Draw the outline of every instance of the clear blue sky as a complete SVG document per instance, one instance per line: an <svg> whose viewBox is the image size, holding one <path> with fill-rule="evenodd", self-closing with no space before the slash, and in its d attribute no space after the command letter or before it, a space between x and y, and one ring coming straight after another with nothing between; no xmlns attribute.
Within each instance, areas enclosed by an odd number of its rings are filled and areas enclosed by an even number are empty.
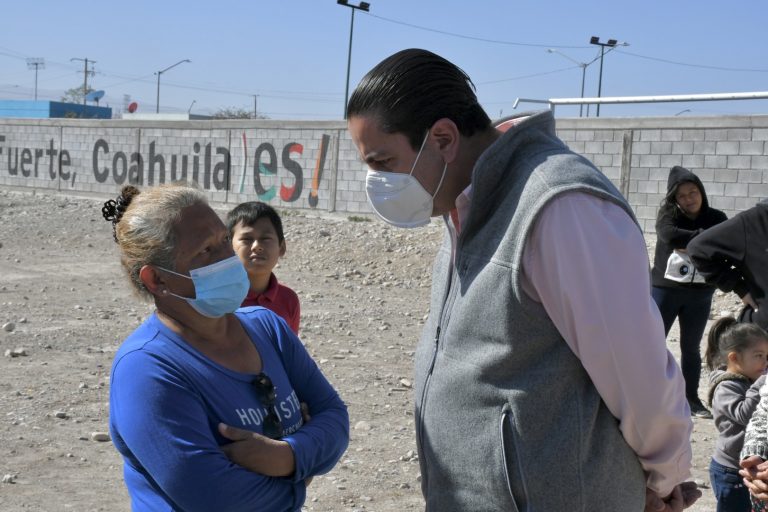
<svg viewBox="0 0 768 512"><path fill-rule="evenodd" d="M342 119L351 10L330 0L107 1L32 1L4 3L0 11L0 99L32 99L35 72L27 69L26 57L43 57L47 66L38 74L38 94L41 99L59 99L65 90L82 84L82 61L70 62L71 57L95 60L96 75L89 77L89 85L107 92L101 103L121 109L127 93L143 112L155 112L156 72L184 59L191 59L161 75L161 112L187 112L209 114L223 107L252 108L257 93L259 112L275 119ZM565 57L545 51L552 47L578 62L590 62L599 51L588 43L591 36L629 42L604 57L603 96L625 96L768 91L768 3L760 1L704 2L647 0L643 2L474 0L371 0L370 13L356 11L350 83L350 91L369 68L399 49L418 47L432 50L461 66L475 82L481 103L492 117L511 114L514 99L579 97L582 69ZM714 115L734 113L768 114L768 100L627 106L602 105L601 115L676 115ZM585 96L597 96L599 60L587 67ZM578 107L559 107L558 116L578 115ZM520 109L539 108L535 105L521 105Z"/></svg>

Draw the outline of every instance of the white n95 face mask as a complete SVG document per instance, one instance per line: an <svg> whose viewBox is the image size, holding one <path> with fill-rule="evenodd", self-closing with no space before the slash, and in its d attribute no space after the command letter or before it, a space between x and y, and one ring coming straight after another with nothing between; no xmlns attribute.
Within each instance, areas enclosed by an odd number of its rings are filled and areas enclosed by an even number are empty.
<svg viewBox="0 0 768 512"><path fill-rule="evenodd" d="M377 215L387 222L397 227L406 228L420 227L428 224L432 215L434 198L440 189L446 173L447 167L447 162L443 169L440 181L434 193L430 195L413 175L414 170L426 143L428 132L427 132L409 174L373 170L369 168L366 178L366 191L369 203Z"/></svg>

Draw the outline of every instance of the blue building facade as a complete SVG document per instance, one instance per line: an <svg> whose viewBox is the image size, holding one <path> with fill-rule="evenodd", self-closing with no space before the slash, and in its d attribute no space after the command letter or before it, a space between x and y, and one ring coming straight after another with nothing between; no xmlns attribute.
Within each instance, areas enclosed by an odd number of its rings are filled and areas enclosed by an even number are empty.
<svg viewBox="0 0 768 512"><path fill-rule="evenodd" d="M108 107L100 107L89 105L84 106L80 104L51 101L16 100L0 100L0 118L25 118L29 119L68 118L107 119L112 119L112 109Z"/></svg>

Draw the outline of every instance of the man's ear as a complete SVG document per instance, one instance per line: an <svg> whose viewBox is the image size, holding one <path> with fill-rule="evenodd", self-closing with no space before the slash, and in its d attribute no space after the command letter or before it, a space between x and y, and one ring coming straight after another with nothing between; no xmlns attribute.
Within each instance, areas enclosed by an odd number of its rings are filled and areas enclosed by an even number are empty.
<svg viewBox="0 0 768 512"><path fill-rule="evenodd" d="M161 275L156 268L150 265L143 265L139 272L139 279L151 294L158 296L166 295L168 291L163 280Z"/></svg>
<svg viewBox="0 0 768 512"><path fill-rule="evenodd" d="M286 251L286 244L284 238L280 243L280 249L279 256L282 257L285 255Z"/></svg>
<svg viewBox="0 0 768 512"><path fill-rule="evenodd" d="M430 137L437 142L438 147L444 161L449 164L455 160L458 153L460 138L460 133L458 128L454 122L447 118L441 118L432 125L430 132Z"/></svg>

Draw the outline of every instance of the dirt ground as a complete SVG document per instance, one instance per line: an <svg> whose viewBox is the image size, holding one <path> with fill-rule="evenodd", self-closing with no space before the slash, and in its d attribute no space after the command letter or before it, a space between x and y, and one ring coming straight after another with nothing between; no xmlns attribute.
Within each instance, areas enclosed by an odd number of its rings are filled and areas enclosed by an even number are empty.
<svg viewBox="0 0 768 512"><path fill-rule="evenodd" d="M118 345L152 309L133 296L120 268L110 225L101 218L101 201L80 197L0 191L0 352L0 442L0 511L127 511L131 509L122 479L122 461L110 441L97 440L108 428L109 367ZM412 388L412 364L415 344L427 313L431 261L442 234L439 222L417 231L398 230L366 217L281 211L289 250L275 273L298 293L302 302L301 338L349 407L352 429L349 449L332 473L315 478L308 491L306 511L404 511L423 509L414 436ZM702 512L715 509L706 471L715 436L712 420L694 420L694 479L705 486L704 497L691 510ZM712 316L738 309L738 298L717 293ZM668 339L669 349L678 356L676 327ZM702 380L702 397L707 384Z"/></svg>

